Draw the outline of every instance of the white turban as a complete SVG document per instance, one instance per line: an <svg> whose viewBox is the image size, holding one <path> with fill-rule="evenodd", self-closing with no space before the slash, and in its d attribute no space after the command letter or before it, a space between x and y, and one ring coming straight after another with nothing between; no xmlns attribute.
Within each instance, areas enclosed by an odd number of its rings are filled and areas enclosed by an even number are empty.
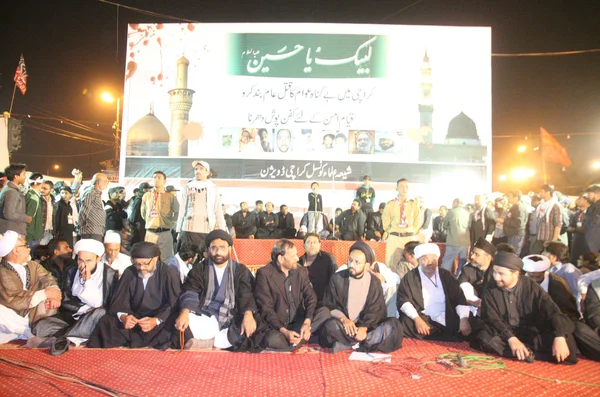
<svg viewBox="0 0 600 397"><path fill-rule="evenodd" d="M523 258L523 271L528 272L544 272L548 270L551 266L550 260L546 257L542 255L530 255Z"/></svg>
<svg viewBox="0 0 600 397"><path fill-rule="evenodd" d="M76 256L82 251L92 253L100 257L104 254L105 248L104 250L104 245L100 242L96 240L92 239L81 239L76 243L74 247L74 252Z"/></svg>
<svg viewBox="0 0 600 397"><path fill-rule="evenodd" d="M112 243L121 244L121 237L119 233L112 231L107 231L104 237L104 244L108 244Z"/></svg>
<svg viewBox="0 0 600 397"><path fill-rule="evenodd" d="M13 231L9 230L4 233L4 234L0 240L0 257L4 257L10 253L14 248L16 246L19 234Z"/></svg>
<svg viewBox="0 0 600 397"><path fill-rule="evenodd" d="M420 244L415 247L414 251L414 255L416 259L418 259L423 256L429 254L433 254L437 256L439 259L440 255L440 251L438 245L433 243L428 243L424 244Z"/></svg>

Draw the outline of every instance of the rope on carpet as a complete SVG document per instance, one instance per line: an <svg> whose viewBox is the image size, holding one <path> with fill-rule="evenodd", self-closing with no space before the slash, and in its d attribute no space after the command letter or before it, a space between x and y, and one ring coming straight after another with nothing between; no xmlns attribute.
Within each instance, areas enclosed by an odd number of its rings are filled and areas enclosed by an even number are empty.
<svg viewBox="0 0 600 397"><path fill-rule="evenodd" d="M375 360L371 362L371 366L365 369L365 372L378 377L384 377L389 373L394 373L404 375L409 375L414 379L420 379L418 372L421 370L435 375L456 378L466 376L469 371L474 370L499 370L512 372L540 380L560 384L569 384L590 387L600 388L600 384L550 378L540 376L528 373L524 371L508 368L503 360L499 358L483 355L479 355L455 353L446 353L438 355L437 359L422 362L422 359L411 357L407 357L400 359L395 359L395 363L389 363ZM441 366L446 370L443 371L432 369L434 365Z"/></svg>
<svg viewBox="0 0 600 397"><path fill-rule="evenodd" d="M117 390L103 385L85 380L75 376L65 375L58 371L51 370L40 365L34 365L26 362L8 359L4 357L0 357L0 362L27 370L39 375L47 377L54 378L94 390L112 397L119 397L119 395L126 395L136 397L135 395ZM61 390L61 392L66 393Z"/></svg>

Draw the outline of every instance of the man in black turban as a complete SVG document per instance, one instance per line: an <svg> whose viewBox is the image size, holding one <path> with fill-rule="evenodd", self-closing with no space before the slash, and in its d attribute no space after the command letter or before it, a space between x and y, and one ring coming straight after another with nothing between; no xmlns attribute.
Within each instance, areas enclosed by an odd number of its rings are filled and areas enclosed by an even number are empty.
<svg viewBox="0 0 600 397"><path fill-rule="evenodd" d="M573 364L577 362L576 356L577 348L572 334L575 327L572 321L562 312L538 283L522 274L523 262L517 255L507 252L498 252L493 259L493 279L487 287L481 303L481 319L484 325L472 335L471 344L472 348L510 358L532 362L534 357L544 361L562 362Z"/></svg>
<svg viewBox="0 0 600 397"><path fill-rule="evenodd" d="M175 318L177 314L174 310L181 290L181 286L178 272L160 261L160 249L156 244L148 242L140 242L133 245L131 250L132 266L127 267L119 281L118 287L107 314L100 321L89 342L87 347L106 348L123 346L132 348L151 347L164 350L170 347Z"/></svg>

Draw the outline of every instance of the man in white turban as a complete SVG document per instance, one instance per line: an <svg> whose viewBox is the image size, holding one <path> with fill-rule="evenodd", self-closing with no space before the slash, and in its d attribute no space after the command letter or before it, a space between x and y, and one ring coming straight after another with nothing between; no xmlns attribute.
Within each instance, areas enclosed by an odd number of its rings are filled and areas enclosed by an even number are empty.
<svg viewBox="0 0 600 397"><path fill-rule="evenodd" d="M118 280L117 272L101 261L104 253L104 245L99 241L92 239L81 239L75 245L74 250L77 257L77 267L68 268L62 290L64 297L60 311L54 316L40 320L33 328L33 333L40 337L56 337L50 352L53 355L61 355L67 351L69 343L78 345L87 341L96 327L99 321L105 314L115 292Z"/></svg>
<svg viewBox="0 0 600 397"><path fill-rule="evenodd" d="M62 294L51 274L36 262L30 260L30 249L24 239L15 232L10 230L5 232L0 241L0 288L0 344L19 339L28 339L33 336L31 326L42 318L55 314L61 304Z"/></svg>

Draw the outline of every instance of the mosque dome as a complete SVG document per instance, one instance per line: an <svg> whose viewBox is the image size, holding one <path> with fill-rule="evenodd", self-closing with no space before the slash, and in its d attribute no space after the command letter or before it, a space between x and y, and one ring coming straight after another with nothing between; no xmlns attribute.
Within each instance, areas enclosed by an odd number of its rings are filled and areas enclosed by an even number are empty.
<svg viewBox="0 0 600 397"><path fill-rule="evenodd" d="M463 112L452 119L449 124L445 142L446 144L457 145L481 145L481 142L477 132L477 128L475 122Z"/></svg>
<svg viewBox="0 0 600 397"><path fill-rule="evenodd" d="M170 137L167 129L164 125L152 112L142 117L131 126L127 134L127 144L144 144L162 142L169 142Z"/></svg>

